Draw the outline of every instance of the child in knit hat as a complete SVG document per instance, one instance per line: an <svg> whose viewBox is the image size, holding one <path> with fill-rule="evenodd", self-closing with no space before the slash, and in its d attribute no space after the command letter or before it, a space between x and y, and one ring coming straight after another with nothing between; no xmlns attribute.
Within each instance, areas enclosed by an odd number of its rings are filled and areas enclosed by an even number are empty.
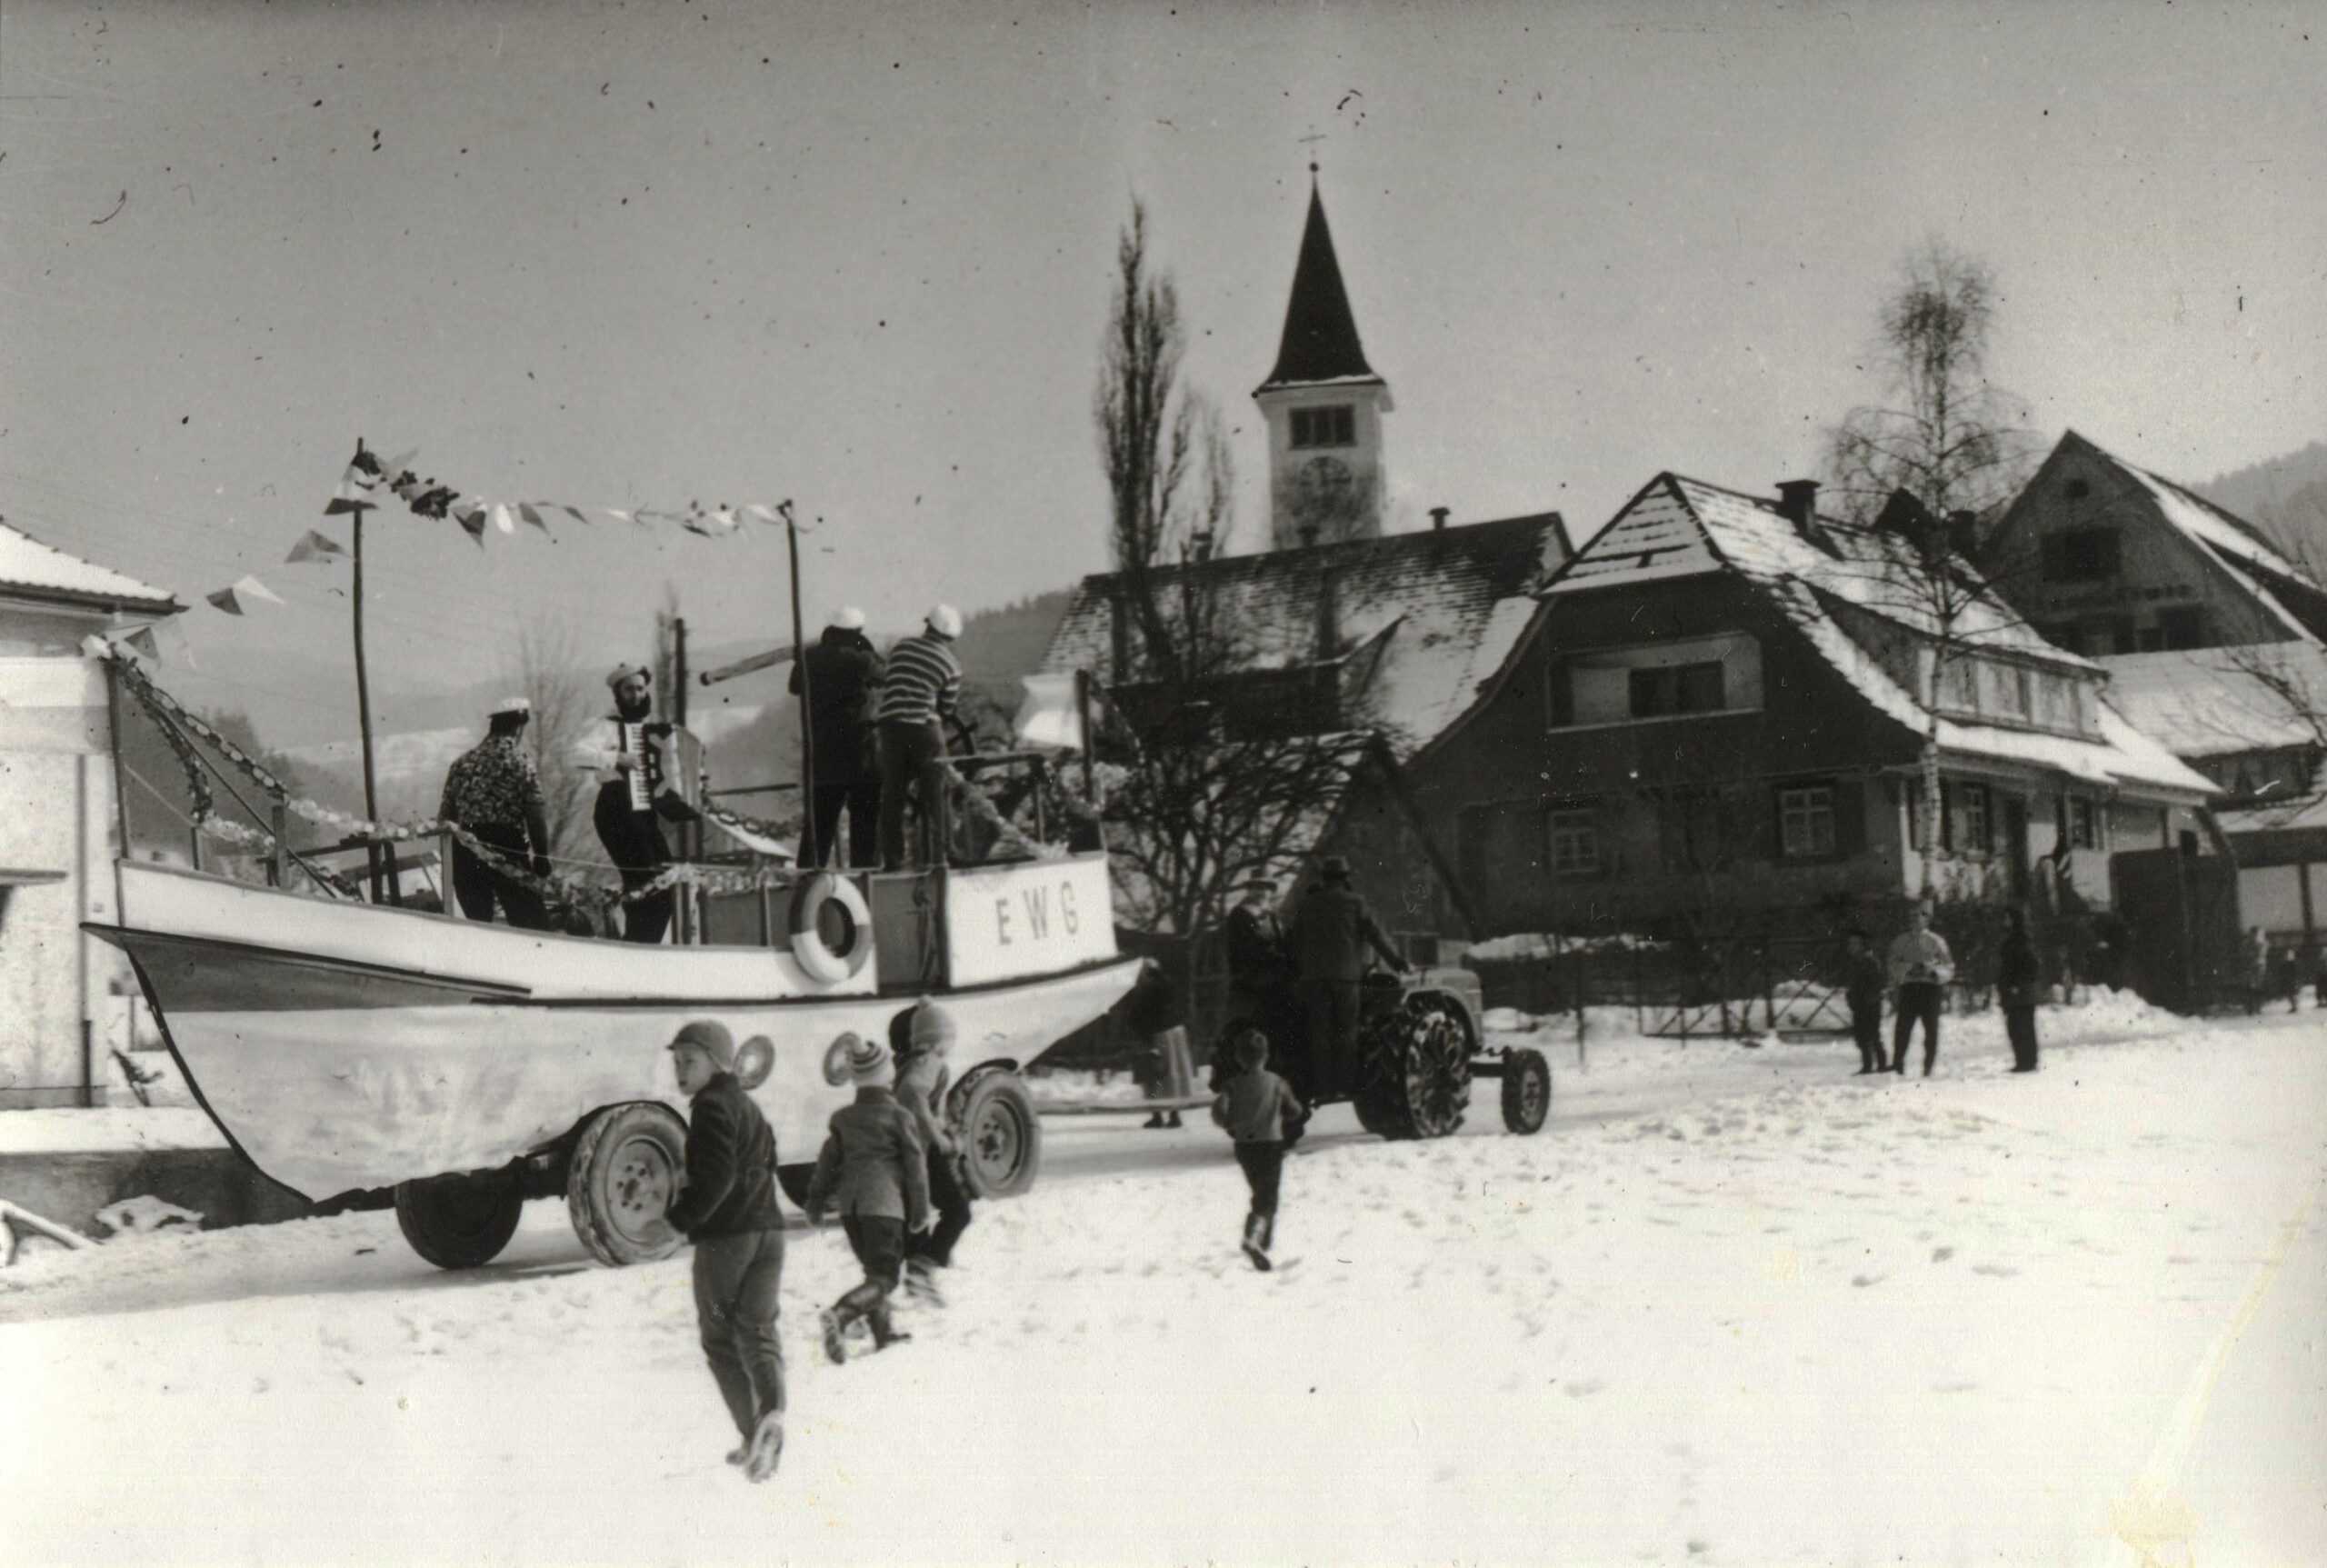
<svg viewBox="0 0 2327 1568"><path fill-rule="evenodd" d="M962 1152L947 1122L945 1106L950 1083L947 1057L958 1033L951 1013L937 1003L925 999L893 1016L887 1034L897 1067L895 1091L898 1100L916 1119L924 1146L930 1198L936 1218L930 1229L906 1236L904 1286L909 1296L934 1307L946 1304L934 1271L952 1266L954 1247L972 1222L972 1195Z"/></svg>
<svg viewBox="0 0 2327 1568"><path fill-rule="evenodd" d="M1286 1153L1302 1134L1309 1114L1292 1086L1282 1077L1267 1070L1268 1041L1259 1029L1246 1028L1230 1043L1231 1055L1238 1069L1213 1102L1212 1117L1233 1137L1235 1155L1247 1179L1252 1199L1241 1245L1255 1269L1269 1272L1281 1174Z"/></svg>
<svg viewBox="0 0 2327 1568"><path fill-rule="evenodd" d="M860 1317L869 1323L876 1349L910 1337L892 1327L889 1297L898 1283L906 1232L923 1230L930 1223L925 1158L917 1122L894 1094L894 1064L886 1042L859 1038L851 1032L834 1043L858 1091L854 1102L833 1114L804 1204L810 1222L820 1223L828 1204L836 1208L852 1249L864 1270L864 1281L840 1297L821 1317L824 1350L835 1363L845 1360L844 1331Z"/></svg>

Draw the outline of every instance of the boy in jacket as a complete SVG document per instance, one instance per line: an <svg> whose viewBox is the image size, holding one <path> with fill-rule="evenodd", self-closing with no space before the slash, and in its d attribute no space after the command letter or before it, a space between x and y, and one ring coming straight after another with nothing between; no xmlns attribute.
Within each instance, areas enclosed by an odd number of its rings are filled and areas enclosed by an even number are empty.
<svg viewBox="0 0 2327 1568"><path fill-rule="evenodd" d="M774 1191L776 1152L771 1128L733 1073L736 1049L728 1029L713 1021L694 1021L683 1025L669 1045L679 1087L692 1101L685 1158L686 1180L666 1213L667 1222L694 1241L693 1283L701 1341L714 1377L744 1443L726 1456L757 1483L774 1475L783 1449L785 1399L783 1356L776 1324L784 1253L781 1214Z"/></svg>
<svg viewBox="0 0 2327 1568"><path fill-rule="evenodd" d="M1862 1059L1858 1074L1880 1074L1889 1070L1880 1035L1883 998L1886 978L1883 964L1874 954L1866 934L1853 930L1846 935L1845 994L1853 1035Z"/></svg>
<svg viewBox="0 0 2327 1568"><path fill-rule="evenodd" d="M1212 1118L1233 1138L1235 1154L1252 1194L1241 1246L1257 1271L1269 1272L1282 1166L1288 1149L1300 1136L1310 1114L1287 1081L1266 1068L1268 1039L1258 1029L1246 1029L1231 1043L1231 1054L1239 1069L1213 1103Z"/></svg>
<svg viewBox="0 0 2327 1568"><path fill-rule="evenodd" d="M805 1209L812 1223L820 1223L828 1204L836 1206L852 1249L864 1270L865 1279L822 1313L823 1346L830 1361L845 1362L845 1329L859 1317L869 1323L876 1350L910 1337L892 1327L889 1297L898 1283L906 1232L924 1230L930 1223L925 1155L916 1121L894 1095L894 1065L888 1044L845 1034L847 1067L858 1091L855 1102L834 1114L810 1185Z"/></svg>
<svg viewBox="0 0 2327 1568"><path fill-rule="evenodd" d="M924 1147L929 1195L936 1218L930 1230L906 1234L904 1284L909 1296L940 1308L946 1304L934 1271L951 1266L953 1249L972 1221L972 1201L960 1149L945 1121L945 1103L951 1080L946 1058L957 1035L952 1014L937 1004L924 1000L892 1017L888 1041L896 1064L895 1097L914 1118Z"/></svg>

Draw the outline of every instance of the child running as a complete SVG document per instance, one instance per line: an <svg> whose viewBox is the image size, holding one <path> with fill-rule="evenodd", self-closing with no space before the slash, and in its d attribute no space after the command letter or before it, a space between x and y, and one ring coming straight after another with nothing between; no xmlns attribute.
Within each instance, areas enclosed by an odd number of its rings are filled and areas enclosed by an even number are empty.
<svg viewBox="0 0 2327 1568"><path fill-rule="evenodd" d="M804 1207L811 1223L821 1223L826 1205L835 1203L851 1247L864 1270L864 1279L821 1314L823 1347L830 1361L845 1361L844 1331L859 1317L868 1322L876 1351L911 1336L892 1327L889 1297L899 1283L906 1232L925 1229L930 1220L925 1156L915 1120L894 1095L894 1068L891 1049L884 1041L862 1039L852 1033L839 1037L857 1099L832 1115Z"/></svg>
<svg viewBox="0 0 2327 1568"><path fill-rule="evenodd" d="M1246 1028L1231 1042L1230 1052L1237 1069L1213 1104L1212 1117L1234 1139L1234 1152L1251 1190L1251 1204L1243 1230L1243 1250L1256 1270L1269 1272L1282 1166L1287 1151L1301 1134L1310 1114L1287 1081L1266 1068L1268 1041L1260 1029Z"/></svg>

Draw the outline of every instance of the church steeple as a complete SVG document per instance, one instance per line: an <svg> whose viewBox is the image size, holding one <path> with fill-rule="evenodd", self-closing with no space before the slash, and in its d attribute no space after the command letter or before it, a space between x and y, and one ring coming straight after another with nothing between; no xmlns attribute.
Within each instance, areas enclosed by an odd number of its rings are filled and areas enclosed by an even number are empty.
<svg viewBox="0 0 2327 1568"><path fill-rule="evenodd" d="M1284 549L1380 534L1383 482L1381 415L1393 409L1387 385L1366 360L1311 165L1312 194L1275 365L1253 395L1267 422L1272 480L1272 548Z"/></svg>
<svg viewBox="0 0 2327 1568"><path fill-rule="evenodd" d="M1374 376L1365 358L1345 290L1322 201L1313 175L1312 196L1275 365L1260 390L1290 384Z"/></svg>

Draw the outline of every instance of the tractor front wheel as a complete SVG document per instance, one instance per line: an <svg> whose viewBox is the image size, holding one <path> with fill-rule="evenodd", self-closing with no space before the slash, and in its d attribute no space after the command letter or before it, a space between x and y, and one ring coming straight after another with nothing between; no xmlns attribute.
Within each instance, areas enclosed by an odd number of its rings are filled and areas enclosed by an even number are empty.
<svg viewBox="0 0 2327 1568"><path fill-rule="evenodd" d="M1539 1051L1523 1048L1508 1052L1502 1065L1501 1107L1505 1128L1513 1133L1529 1135L1538 1132L1544 1124L1553 1094L1553 1079L1546 1059Z"/></svg>

